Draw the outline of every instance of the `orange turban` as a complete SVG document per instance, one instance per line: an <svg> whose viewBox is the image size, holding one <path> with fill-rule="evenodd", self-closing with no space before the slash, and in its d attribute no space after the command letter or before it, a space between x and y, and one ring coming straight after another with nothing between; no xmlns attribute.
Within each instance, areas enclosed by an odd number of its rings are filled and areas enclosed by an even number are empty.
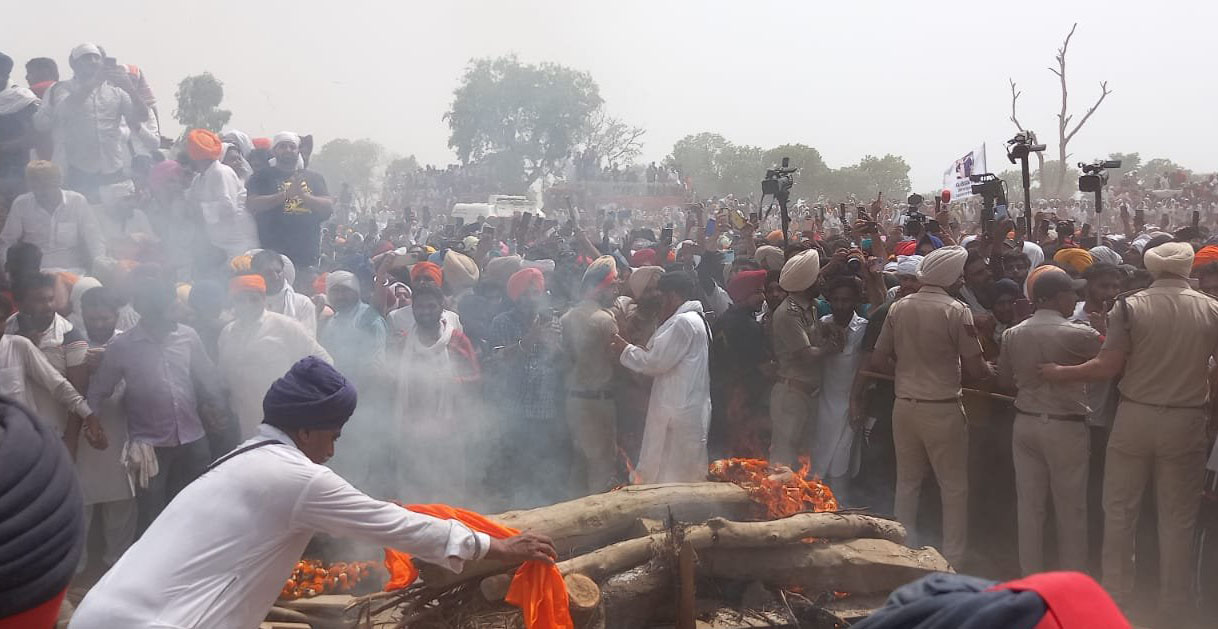
<svg viewBox="0 0 1218 629"><path fill-rule="evenodd" d="M1058 250L1053 257L1054 261L1063 264L1070 266L1075 271L1080 273L1090 267L1094 263L1089 250L1076 247L1066 247Z"/></svg>
<svg viewBox="0 0 1218 629"><path fill-rule="evenodd" d="M1214 245L1208 245L1203 247L1195 254L1192 268L1195 270L1200 267L1214 262L1218 262L1218 246Z"/></svg>
<svg viewBox="0 0 1218 629"><path fill-rule="evenodd" d="M525 268L515 273L508 279L506 292L508 296L512 301L516 301L526 292L531 288L535 288L539 292L544 292L545 288L545 282L543 273L539 269L533 268Z"/></svg>
<svg viewBox="0 0 1218 629"><path fill-rule="evenodd" d="M237 275L230 280L229 289L230 294L234 295L246 292L255 292L265 295L267 291L265 280L261 275L255 274Z"/></svg>
<svg viewBox="0 0 1218 629"><path fill-rule="evenodd" d="M778 244L783 242L783 233L780 229L776 229L769 233L766 237L766 241L772 244Z"/></svg>
<svg viewBox="0 0 1218 629"><path fill-rule="evenodd" d="M417 263L411 266L410 275L412 282L422 276L431 277L437 286L442 286L443 282L443 273L441 268L435 263L426 261Z"/></svg>
<svg viewBox="0 0 1218 629"><path fill-rule="evenodd" d="M1046 264L1032 269L1028 275L1025 284L1025 293L1028 298L1034 301L1033 294L1033 287L1038 277L1046 273L1066 273L1063 269L1055 266Z"/></svg>
<svg viewBox="0 0 1218 629"><path fill-rule="evenodd" d="M262 149L267 150L271 149L271 139L267 137L254 137L251 141L255 149Z"/></svg>
<svg viewBox="0 0 1218 629"><path fill-rule="evenodd" d="M218 160L222 154L222 140L214 133L205 129L193 129L186 135L186 144L189 157L193 160Z"/></svg>

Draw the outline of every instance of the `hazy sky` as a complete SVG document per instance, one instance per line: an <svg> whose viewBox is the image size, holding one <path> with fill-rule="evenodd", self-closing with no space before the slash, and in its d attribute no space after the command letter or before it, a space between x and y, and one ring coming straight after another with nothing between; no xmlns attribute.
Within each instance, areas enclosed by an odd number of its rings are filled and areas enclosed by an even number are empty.
<svg viewBox="0 0 1218 629"><path fill-rule="evenodd" d="M934 188L951 160L986 141L991 171L1008 168L1002 146L1012 135L1008 76L1020 83L1020 122L1036 131L1056 155L1057 77L1049 72L1055 50L1073 22L1080 22L1068 56L1072 108L1078 118L1099 94L1098 82L1105 78L1113 92L1072 144L1071 162L1101 157L1112 151L1138 151L1145 158L1165 156L1201 172L1218 170L1215 63L1218 51L1218 3L1200 1L1100 2L1023 0L1007 2L816 1L514 1L374 2L359 0L220 0L181 2L39 0L8 8L0 50L16 59L18 81L25 60L36 55L56 57L66 78L68 50L85 40L101 44L122 62L140 65L151 77L168 136L179 130L171 118L176 83L187 75L209 70L225 83L225 107L234 111L231 125L258 136L285 129L315 134L320 144L335 137L372 138L392 151L435 163L453 161L442 116L469 59L515 52L526 62L555 61L592 73L611 114L647 129L644 159L660 159L686 134L712 130L735 142L763 146L800 142L817 147L830 167L846 165L867 154L895 153L908 159L916 188Z"/></svg>

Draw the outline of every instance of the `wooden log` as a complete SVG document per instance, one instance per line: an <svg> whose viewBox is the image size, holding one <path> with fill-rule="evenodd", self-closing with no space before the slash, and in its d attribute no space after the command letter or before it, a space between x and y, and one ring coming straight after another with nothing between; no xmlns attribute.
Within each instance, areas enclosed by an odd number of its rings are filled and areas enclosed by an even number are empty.
<svg viewBox="0 0 1218 629"><path fill-rule="evenodd" d="M601 602L601 590L594 581L584 575L576 574L564 575L564 581L568 594L569 608L572 618L577 626L584 626L597 610Z"/></svg>
<svg viewBox="0 0 1218 629"><path fill-rule="evenodd" d="M678 576L679 594L677 602L676 629L695 629L696 619L695 553L691 540L682 541L678 556Z"/></svg>
<svg viewBox="0 0 1218 629"><path fill-rule="evenodd" d="M685 522L701 522L713 517L745 518L755 507L745 490L731 483L707 482L629 486L617 490L543 507L488 516L492 520L519 530L543 534L552 538L560 557L569 557L622 540L640 518L666 519L670 513L675 520ZM441 586L506 570L509 566L499 562L469 561L459 575L442 568L417 561L423 579L428 585Z"/></svg>
<svg viewBox="0 0 1218 629"><path fill-rule="evenodd" d="M932 572L951 571L951 567L938 551L930 547L912 549L884 539L856 539L852 540L832 540L767 548L712 548L700 553L701 564L705 573L715 577L739 579L755 579L780 587L799 587L809 592L843 591L853 594L885 593Z"/></svg>
<svg viewBox="0 0 1218 629"><path fill-rule="evenodd" d="M664 607L663 601L669 599L672 589L672 571L668 558L658 557L647 563L610 577L601 585L602 607L605 629L633 629L650 626L657 611Z"/></svg>
<svg viewBox="0 0 1218 629"><path fill-rule="evenodd" d="M697 551L709 548L750 548L783 547L807 538L847 539L858 538L877 538L900 544L905 540L905 531L902 525L894 521L861 514L804 513L778 520L755 522L739 522L714 517L704 524L686 527L684 535ZM663 547L667 533L656 534L619 542L558 563L558 568L563 574L578 573L597 581L648 561ZM502 600L510 584L511 575L497 575L483 579L480 587L488 601Z"/></svg>

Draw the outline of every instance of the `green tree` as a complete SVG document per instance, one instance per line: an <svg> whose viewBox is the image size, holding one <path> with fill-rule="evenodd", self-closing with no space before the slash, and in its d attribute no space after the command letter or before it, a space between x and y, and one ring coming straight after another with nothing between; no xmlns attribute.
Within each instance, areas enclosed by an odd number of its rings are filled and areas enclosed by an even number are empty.
<svg viewBox="0 0 1218 629"><path fill-rule="evenodd" d="M1158 185L1157 181L1160 176L1167 180L1169 174L1179 170L1191 174L1191 172L1167 158L1155 158L1146 162L1139 170L1139 178L1144 185L1149 187L1154 188Z"/></svg>
<svg viewBox="0 0 1218 629"><path fill-rule="evenodd" d="M865 156L858 163L831 171L827 178L827 193L831 200L843 201L852 195L858 202L875 199L878 192L883 194L883 198L895 201L906 198L912 187L909 177L909 167L902 157L888 154L882 157Z"/></svg>
<svg viewBox="0 0 1218 629"><path fill-rule="evenodd" d="M679 171L682 177L691 178L694 191L700 198L724 196L728 194L746 196L753 192L760 193L760 182L764 174L762 162L763 153L760 148L746 145L736 145L717 134L706 132L687 136L677 142L665 162Z"/></svg>
<svg viewBox="0 0 1218 629"><path fill-rule="evenodd" d="M310 168L320 173L325 177L330 188L337 190L342 183L347 183L359 195L368 196L374 188L375 171L385 153L383 147L374 141L367 139L350 140L343 138L337 138L326 143L310 162Z"/></svg>
<svg viewBox="0 0 1218 629"><path fill-rule="evenodd" d="M412 155L405 157L398 157L391 159L385 169L382 180L381 195L382 200L396 204L400 198L409 191L413 177L420 167L416 158Z"/></svg>
<svg viewBox="0 0 1218 629"><path fill-rule="evenodd" d="M1034 186L1032 198L1053 199L1065 199L1072 198L1077 191L1077 181L1081 172L1077 167L1067 164L1063 172L1061 161L1056 160L1046 160L1041 168L1032 173L1034 180L1043 183L1047 188L1042 190Z"/></svg>
<svg viewBox="0 0 1218 629"><path fill-rule="evenodd" d="M231 117L231 111L218 109L223 97L223 84L208 71L201 74L186 77L179 84L175 95L177 106L173 114L176 120L186 128L202 128L218 132L226 125Z"/></svg>
<svg viewBox="0 0 1218 629"><path fill-rule="evenodd" d="M485 58L473 60L464 75L444 119L450 127L449 147L454 149L462 162L468 165L494 154L509 153L523 165L521 180L525 187L561 168L585 131L590 117L603 103L598 88L590 75L554 63L522 64L514 55L495 59Z"/></svg>

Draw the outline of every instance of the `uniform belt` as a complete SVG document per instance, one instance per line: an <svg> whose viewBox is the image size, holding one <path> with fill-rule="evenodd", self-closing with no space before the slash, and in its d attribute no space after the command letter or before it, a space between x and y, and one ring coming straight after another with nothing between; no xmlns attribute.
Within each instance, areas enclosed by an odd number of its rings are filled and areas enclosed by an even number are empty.
<svg viewBox="0 0 1218 629"><path fill-rule="evenodd" d="M1167 409L1180 410L1203 410L1209 407L1206 404L1194 406L1183 406L1159 404L1144 402L1136 400L1122 394L1120 397L1122 401L1126 401L1145 406Z"/></svg>
<svg viewBox="0 0 1218 629"><path fill-rule="evenodd" d="M1064 421L1072 421L1085 422L1087 417L1083 414L1061 414L1028 412L1016 407L1015 410L1020 414L1033 417Z"/></svg>
<svg viewBox="0 0 1218 629"><path fill-rule="evenodd" d="M960 398L956 397L937 399L922 399L903 397L898 397L898 399L916 403L959 403Z"/></svg>
<svg viewBox="0 0 1218 629"><path fill-rule="evenodd" d="M610 390L583 391L579 390L568 390L568 396L581 399L596 400L608 400L614 398L614 392Z"/></svg>

